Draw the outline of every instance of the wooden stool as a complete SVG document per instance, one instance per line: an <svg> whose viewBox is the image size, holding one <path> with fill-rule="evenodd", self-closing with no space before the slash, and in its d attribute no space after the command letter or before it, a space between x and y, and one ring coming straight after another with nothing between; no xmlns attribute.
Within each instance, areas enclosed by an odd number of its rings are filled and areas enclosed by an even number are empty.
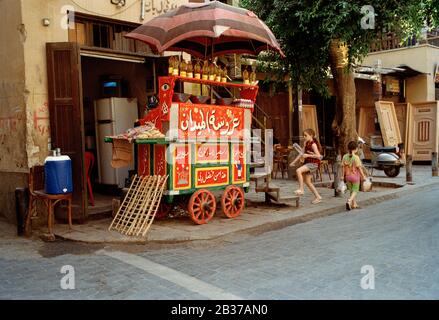
<svg viewBox="0 0 439 320"><path fill-rule="evenodd" d="M60 194L54 195L45 193L44 188L44 166L37 166L30 168L29 179L29 209L25 226L25 232L27 236L31 236L31 218L36 215L36 204L38 199L41 199L47 208L48 226L49 234L53 235L54 208L58 202L65 201L68 203L68 216L69 228L72 229L72 193Z"/></svg>

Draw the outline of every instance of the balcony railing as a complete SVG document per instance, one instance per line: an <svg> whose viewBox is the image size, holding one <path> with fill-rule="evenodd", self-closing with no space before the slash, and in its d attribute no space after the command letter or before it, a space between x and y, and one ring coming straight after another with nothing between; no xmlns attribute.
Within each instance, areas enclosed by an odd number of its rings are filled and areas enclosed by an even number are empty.
<svg viewBox="0 0 439 320"><path fill-rule="evenodd" d="M370 52L375 52L395 49L407 47L411 47L416 46L420 44L428 44L439 47L439 28L428 33L426 39L418 39L414 36L405 41L403 41L393 33L388 33L384 35L373 44L371 46Z"/></svg>

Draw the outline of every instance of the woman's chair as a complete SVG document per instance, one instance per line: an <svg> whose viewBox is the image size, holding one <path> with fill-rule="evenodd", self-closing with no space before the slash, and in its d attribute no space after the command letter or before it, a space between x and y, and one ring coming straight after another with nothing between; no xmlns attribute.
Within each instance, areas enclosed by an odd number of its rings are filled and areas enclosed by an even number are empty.
<svg viewBox="0 0 439 320"><path fill-rule="evenodd" d="M334 173L334 165L335 157L333 154L333 148L329 147L324 147L323 150L323 158L320 163L319 166L318 171L317 169L313 175L314 182L315 181L320 180L320 182L323 182L323 174L327 172L330 182L332 179L331 172L331 170L333 175Z"/></svg>
<svg viewBox="0 0 439 320"><path fill-rule="evenodd" d="M327 160L322 160L319 165L318 170L316 170L313 176L314 181L320 180L320 182L323 182L323 174L326 173L328 174L330 182L332 179L332 178L329 166L329 161Z"/></svg>

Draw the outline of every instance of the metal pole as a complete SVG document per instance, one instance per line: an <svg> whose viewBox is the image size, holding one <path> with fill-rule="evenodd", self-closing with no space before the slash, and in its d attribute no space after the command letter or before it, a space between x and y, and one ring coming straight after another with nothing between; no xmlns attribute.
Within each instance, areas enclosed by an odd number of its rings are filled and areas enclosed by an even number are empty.
<svg viewBox="0 0 439 320"><path fill-rule="evenodd" d="M341 156L342 155L338 154L334 165L335 172L334 173L334 197L341 197L342 195L342 193L338 191L338 186L343 177L341 177L342 168L341 161Z"/></svg>
<svg viewBox="0 0 439 320"><path fill-rule="evenodd" d="M436 152L432 152L432 175L433 177L437 177L438 175L438 153Z"/></svg>
<svg viewBox="0 0 439 320"><path fill-rule="evenodd" d="M406 173L406 182L409 184L413 184L412 171L412 155L407 155Z"/></svg>
<svg viewBox="0 0 439 320"><path fill-rule="evenodd" d="M145 19L145 0L142 0L141 3L141 17L140 17L143 22Z"/></svg>
<svg viewBox="0 0 439 320"><path fill-rule="evenodd" d="M289 134L288 145L293 145L293 120L294 112L293 93L293 89L291 83L288 84L289 102L289 118L288 116L289 122Z"/></svg>

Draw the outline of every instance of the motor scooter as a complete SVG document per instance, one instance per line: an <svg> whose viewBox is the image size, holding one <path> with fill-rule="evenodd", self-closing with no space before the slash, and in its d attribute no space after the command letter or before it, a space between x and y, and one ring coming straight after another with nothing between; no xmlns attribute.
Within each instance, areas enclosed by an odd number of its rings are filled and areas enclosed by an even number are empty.
<svg viewBox="0 0 439 320"><path fill-rule="evenodd" d="M364 166L371 169L372 173L374 169L383 170L387 177L397 177L400 172L400 168L405 165L404 156L401 151L402 145L397 146L399 147L384 147L382 141L382 136L370 136L370 144L368 144L360 137L358 140L359 143L360 155L362 151L362 145L366 145L370 147L371 155L371 161L370 165L366 164Z"/></svg>

